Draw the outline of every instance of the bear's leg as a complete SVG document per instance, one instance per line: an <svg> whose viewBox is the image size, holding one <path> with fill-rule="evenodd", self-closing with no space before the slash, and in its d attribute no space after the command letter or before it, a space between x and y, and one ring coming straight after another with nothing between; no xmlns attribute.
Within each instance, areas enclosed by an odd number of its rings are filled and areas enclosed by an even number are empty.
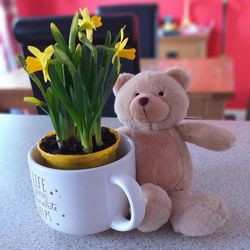
<svg viewBox="0 0 250 250"><path fill-rule="evenodd" d="M214 232L218 228L224 224L228 217L228 209L226 204L223 199L218 196L213 194L203 193L193 193L189 191L179 191L171 194L170 196L172 203L172 211L170 221L175 231L183 234L189 236L203 236Z"/></svg>
<svg viewBox="0 0 250 250"><path fill-rule="evenodd" d="M170 216L171 210L171 201L168 195L165 190L158 186L150 183L148 183L141 186L144 196L144 198L146 210L144 219L141 225L137 227L138 230L144 232L150 232L154 231L158 229L167 222Z"/></svg>

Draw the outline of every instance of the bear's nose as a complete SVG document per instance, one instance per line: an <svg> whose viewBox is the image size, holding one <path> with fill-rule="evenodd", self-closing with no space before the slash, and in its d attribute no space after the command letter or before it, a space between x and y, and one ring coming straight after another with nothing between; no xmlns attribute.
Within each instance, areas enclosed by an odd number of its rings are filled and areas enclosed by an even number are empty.
<svg viewBox="0 0 250 250"><path fill-rule="evenodd" d="M147 97L142 97L138 99L138 103L142 106L148 105L147 104L149 100L149 98Z"/></svg>

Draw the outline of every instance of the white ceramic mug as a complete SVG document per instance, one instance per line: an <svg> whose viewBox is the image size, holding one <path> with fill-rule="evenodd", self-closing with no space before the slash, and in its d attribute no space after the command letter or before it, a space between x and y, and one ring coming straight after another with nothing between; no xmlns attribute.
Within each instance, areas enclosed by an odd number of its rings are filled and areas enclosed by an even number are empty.
<svg viewBox="0 0 250 250"><path fill-rule="evenodd" d="M118 160L112 163L97 168L77 170L64 170L48 168L44 164L35 146L28 152L28 160L36 204L40 215L48 225L57 230L69 234L84 235L97 233L112 228L119 231L126 231L134 229L142 222L145 212L144 200L142 190L135 180L135 151L134 144L129 137L122 135L122 139L118 151ZM130 219L125 218L129 213L130 209Z"/></svg>

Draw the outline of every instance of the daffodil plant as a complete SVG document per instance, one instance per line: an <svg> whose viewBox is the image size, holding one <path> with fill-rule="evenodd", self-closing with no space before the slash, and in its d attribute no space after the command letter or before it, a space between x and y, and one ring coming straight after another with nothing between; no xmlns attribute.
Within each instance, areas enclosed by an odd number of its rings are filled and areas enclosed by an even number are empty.
<svg viewBox="0 0 250 250"><path fill-rule="evenodd" d="M102 25L101 17L97 16L90 17L88 10L85 8L74 15L72 20L68 43L53 22L50 27L56 44L49 45L43 52L32 46L27 46L32 55L25 58L18 56L18 60L39 88L43 96L45 101L39 100L34 97L26 97L24 101L38 106L50 115L56 133L59 147L62 147L64 143L72 137L78 138L83 148L83 151L87 153L92 152L94 140L97 146L102 146L101 123L101 117L102 111L112 91L113 86L120 72L120 58L125 58L133 61L135 57L135 49L125 49L128 39L124 37L124 26L114 40L112 40L111 33L108 31L103 45L93 45L93 34L96 29ZM39 70L43 72L44 83L40 81L36 74ZM44 84L49 84L45 89Z"/></svg>

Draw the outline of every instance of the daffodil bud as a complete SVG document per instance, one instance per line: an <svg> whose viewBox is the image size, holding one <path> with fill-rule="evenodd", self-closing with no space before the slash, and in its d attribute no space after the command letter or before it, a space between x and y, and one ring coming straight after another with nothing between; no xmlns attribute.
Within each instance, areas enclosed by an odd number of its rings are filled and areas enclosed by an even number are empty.
<svg viewBox="0 0 250 250"><path fill-rule="evenodd" d="M55 40L58 45L64 52L65 53L69 56L70 56L70 54L68 46L62 34L54 23L51 23L50 26L52 34Z"/></svg>
<svg viewBox="0 0 250 250"><path fill-rule="evenodd" d="M25 97L24 99L24 103L25 102L29 104L31 104L41 107L45 107L47 106L46 103L45 103L34 97Z"/></svg>
<svg viewBox="0 0 250 250"><path fill-rule="evenodd" d="M58 61L63 64L67 65L68 68L71 74L73 75L76 70L74 65L70 59L65 52L61 49L60 49L58 45L55 45L54 48L55 54L57 58Z"/></svg>
<svg viewBox="0 0 250 250"><path fill-rule="evenodd" d="M79 30L78 27L78 13L76 13L73 18L71 25L69 37L69 49L72 55L73 52L74 54L75 48L75 43L77 34Z"/></svg>

